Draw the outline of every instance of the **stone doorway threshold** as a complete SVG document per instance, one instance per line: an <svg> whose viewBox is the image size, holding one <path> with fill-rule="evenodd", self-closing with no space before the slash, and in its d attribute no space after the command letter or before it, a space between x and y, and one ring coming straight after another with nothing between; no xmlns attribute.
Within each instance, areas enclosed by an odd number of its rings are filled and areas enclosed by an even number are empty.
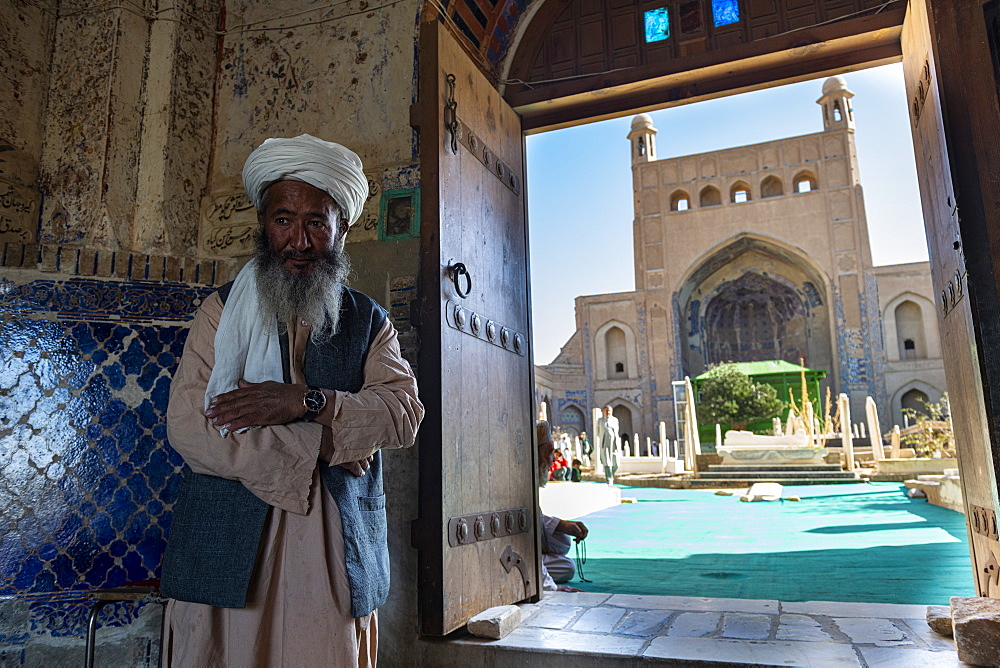
<svg viewBox="0 0 1000 668"><path fill-rule="evenodd" d="M522 618L520 626L500 641L483 640L461 632L451 635L435 655L446 657L443 665L494 668L541 666L552 668L594 666L622 667L658 665L874 667L925 668L965 666L958 658L953 639L934 633L925 622L926 606L866 603L812 602L788 603L775 600L724 599L548 592L539 604L521 604Z"/></svg>

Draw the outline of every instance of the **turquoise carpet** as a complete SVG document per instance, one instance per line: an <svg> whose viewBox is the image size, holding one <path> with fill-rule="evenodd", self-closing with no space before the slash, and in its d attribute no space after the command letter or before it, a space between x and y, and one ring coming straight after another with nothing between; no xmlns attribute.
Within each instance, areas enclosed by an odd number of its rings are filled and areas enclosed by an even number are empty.
<svg viewBox="0 0 1000 668"><path fill-rule="evenodd" d="M621 486L623 496L637 499L636 503L624 504L582 517L590 530L583 573L591 582L580 582L578 577L568 583L587 591L645 595L769 599L792 602L814 600L853 602L948 605L950 596L975 596L963 514L934 506L921 499L908 499L901 483L878 483L862 485L785 486L783 496L799 496L802 501L740 502L737 495L726 497L699 490L672 490Z"/></svg>

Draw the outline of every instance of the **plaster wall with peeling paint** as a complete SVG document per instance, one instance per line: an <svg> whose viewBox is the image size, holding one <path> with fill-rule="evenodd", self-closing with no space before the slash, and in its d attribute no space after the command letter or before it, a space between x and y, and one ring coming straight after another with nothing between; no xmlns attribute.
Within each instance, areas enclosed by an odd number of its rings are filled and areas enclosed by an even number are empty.
<svg viewBox="0 0 1000 668"><path fill-rule="evenodd" d="M407 359L416 362L417 334L409 320L419 265L419 231L386 240L379 227L388 193L419 193L417 144L408 113L415 96L416 47L420 2L408 0L373 9L363 0L316 6L310 2L184 0L165 8L151 2L99 6L84 0L35 5L15 0L0 0L0 70L10 94L0 99L0 398L1 494L12 500L0 513L0 639L0 665L58 665L80 662L89 591L156 577L182 463L166 442L163 423L169 386L194 308L217 286L229 281L248 258L255 216L239 183L245 156L265 138L307 133L348 145L363 158L371 196L347 246L355 267L351 282L389 309ZM391 600L382 610L381 650L401 664L416 661L416 555L408 539L417 490L417 448L385 458L394 585ZM157 605L116 604L102 611L97 660L122 665L155 665L160 611Z"/></svg>
<svg viewBox="0 0 1000 668"><path fill-rule="evenodd" d="M9 0L0 0L0 77L5 93L0 99L0 237L25 242L34 240L38 206L38 170L43 140L43 116L49 88L49 69L55 22L52 14L40 8Z"/></svg>

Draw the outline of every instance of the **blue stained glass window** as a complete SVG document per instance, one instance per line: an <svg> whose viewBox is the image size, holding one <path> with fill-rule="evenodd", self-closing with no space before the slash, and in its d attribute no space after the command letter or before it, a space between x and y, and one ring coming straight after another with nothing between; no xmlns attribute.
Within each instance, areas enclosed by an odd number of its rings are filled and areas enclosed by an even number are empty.
<svg viewBox="0 0 1000 668"><path fill-rule="evenodd" d="M727 25L738 22L740 19L739 5L738 0L712 0L714 23L716 27Z"/></svg>
<svg viewBox="0 0 1000 668"><path fill-rule="evenodd" d="M670 35L669 17L667 8L661 8L644 12L645 34L645 41L648 43L667 39Z"/></svg>

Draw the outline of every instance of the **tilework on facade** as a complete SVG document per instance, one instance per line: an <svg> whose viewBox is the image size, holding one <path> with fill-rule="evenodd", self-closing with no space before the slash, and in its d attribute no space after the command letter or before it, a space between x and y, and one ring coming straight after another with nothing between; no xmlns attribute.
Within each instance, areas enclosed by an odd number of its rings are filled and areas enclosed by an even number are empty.
<svg viewBox="0 0 1000 668"><path fill-rule="evenodd" d="M165 418L170 379L180 357L187 330L182 324L211 289L177 285L70 280L36 282L7 288L0 296L0 400L3 407L0 435L0 595L30 601L29 634L81 635L87 606L82 592L157 578L182 461L167 445ZM135 606L108 606L104 619L124 622L135 612ZM17 642L18 638L2 637L0 642Z"/></svg>
<svg viewBox="0 0 1000 668"><path fill-rule="evenodd" d="M640 301L637 305L636 317L637 327L637 338L642 341L638 353L638 367L637 374L640 381L647 384L645 391L637 396L639 406L646 404L642 396L652 397L656 391L656 380L652 373L652 366L648 357L648 351L651 347L649 341L647 329L647 316L645 307ZM650 401L645 408L652 411L653 425L657 424L660 419L655 402Z"/></svg>
<svg viewBox="0 0 1000 668"><path fill-rule="evenodd" d="M865 290L862 300L862 306L868 343L865 348L869 371L868 380L869 386L868 393L872 395L878 406L889 406L885 383L875 381L883 377L888 365L886 361L882 315L879 303L877 280L875 276L867 273L864 277L865 285Z"/></svg>
<svg viewBox="0 0 1000 668"><path fill-rule="evenodd" d="M880 320L877 290L872 279L866 291L858 295L860 305L861 327L857 329L847 327L842 296L838 289L835 293L835 306L837 345L839 349L841 382L846 390L866 392L871 395L876 395L874 359L883 358L880 332L872 324ZM884 396L884 388L880 392Z"/></svg>

